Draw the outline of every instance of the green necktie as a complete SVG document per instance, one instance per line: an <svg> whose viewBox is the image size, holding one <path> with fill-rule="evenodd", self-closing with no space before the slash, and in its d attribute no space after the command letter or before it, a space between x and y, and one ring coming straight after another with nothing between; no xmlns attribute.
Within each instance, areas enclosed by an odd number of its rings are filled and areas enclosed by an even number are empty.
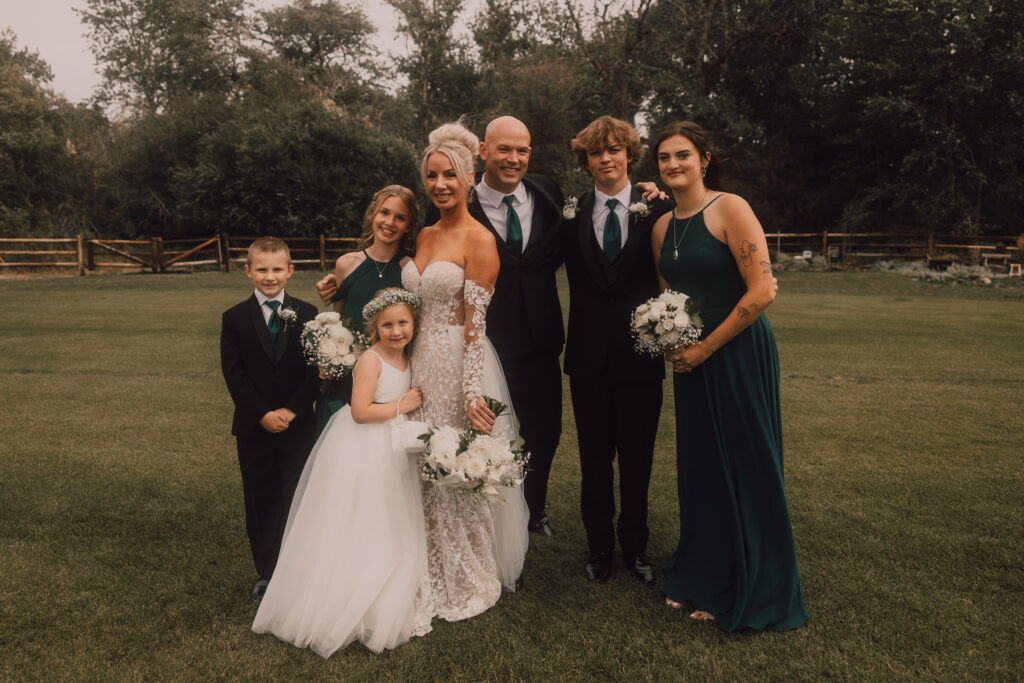
<svg viewBox="0 0 1024 683"><path fill-rule="evenodd" d="M508 206L507 219L507 243L517 255L522 253L522 230L519 216L513 207L514 195L506 195L502 201Z"/></svg>
<svg viewBox="0 0 1024 683"><path fill-rule="evenodd" d="M282 322L280 317L277 312L281 302L269 300L265 304L270 307L272 311L271 315L268 321L268 328L272 344L276 350L277 343L279 334L282 329Z"/></svg>
<svg viewBox="0 0 1024 683"><path fill-rule="evenodd" d="M607 201L606 205L609 209L609 214L604 225L603 242L603 250L610 261L614 261L621 251L621 232L620 223L615 208L619 203L617 199L612 198Z"/></svg>

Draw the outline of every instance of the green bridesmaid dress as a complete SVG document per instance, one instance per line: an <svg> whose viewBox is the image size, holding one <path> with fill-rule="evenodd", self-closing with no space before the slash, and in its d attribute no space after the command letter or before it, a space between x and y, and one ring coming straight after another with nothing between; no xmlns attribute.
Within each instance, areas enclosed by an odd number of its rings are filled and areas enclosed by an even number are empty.
<svg viewBox="0 0 1024 683"><path fill-rule="evenodd" d="M350 330L364 332L366 323L361 311L379 290L391 287L401 287L401 260L410 254L400 249L387 263L374 261L364 249L365 260L349 274L339 286L332 301L344 300L343 321ZM316 406L315 417L316 436L319 437L331 416L351 401L352 378L350 373L341 379L327 381L325 390Z"/></svg>
<svg viewBox="0 0 1024 683"><path fill-rule="evenodd" d="M784 489L778 355L770 321L762 314L747 328L689 373L674 373L678 489L681 531L677 551L665 564L664 595L677 601L689 601L698 609L713 614L723 630L756 629L789 630L803 625L809 618L802 597L791 523ZM701 305L704 338L732 313L747 289L729 247L708 232L701 211L688 222L675 220L676 238L670 222L658 263L659 271L673 289L696 299Z"/></svg>

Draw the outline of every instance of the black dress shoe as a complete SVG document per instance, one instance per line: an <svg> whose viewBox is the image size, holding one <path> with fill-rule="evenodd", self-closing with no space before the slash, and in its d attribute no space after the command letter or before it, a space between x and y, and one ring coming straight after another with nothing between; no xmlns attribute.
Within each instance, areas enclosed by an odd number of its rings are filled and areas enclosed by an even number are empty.
<svg viewBox="0 0 1024 683"><path fill-rule="evenodd" d="M608 580L611 574L611 557L609 553L601 552L593 552L590 556L585 568L585 574L588 581L604 582Z"/></svg>
<svg viewBox="0 0 1024 683"><path fill-rule="evenodd" d="M651 586L655 585L655 576L653 567L644 555L625 555L624 558L626 566L632 574L646 585Z"/></svg>
<svg viewBox="0 0 1024 683"><path fill-rule="evenodd" d="M535 523L528 524L528 529L530 532L549 537L554 536L555 534L549 523L548 516L543 516L540 520Z"/></svg>
<svg viewBox="0 0 1024 683"><path fill-rule="evenodd" d="M253 600L262 598L266 591L269 581L266 579L260 579L255 582L252 588L250 595Z"/></svg>

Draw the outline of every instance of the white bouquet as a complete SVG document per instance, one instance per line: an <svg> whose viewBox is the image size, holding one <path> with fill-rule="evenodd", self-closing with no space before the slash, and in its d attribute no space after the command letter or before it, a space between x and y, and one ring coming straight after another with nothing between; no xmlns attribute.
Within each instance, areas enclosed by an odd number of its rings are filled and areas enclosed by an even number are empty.
<svg viewBox="0 0 1024 683"><path fill-rule="evenodd" d="M338 379L350 372L366 347L366 341L363 334L349 330L341 321L339 313L334 312L326 312L320 314L305 324L301 338L304 354L309 364L319 366L329 379Z"/></svg>
<svg viewBox="0 0 1024 683"><path fill-rule="evenodd" d="M666 290L657 297L640 304L633 313L632 326L636 351L652 356L661 355L666 351L682 344L692 344L698 342L702 328L702 322L699 314L700 306L697 301L681 293L670 290Z"/></svg>
<svg viewBox="0 0 1024 683"><path fill-rule="evenodd" d="M493 501L502 501L501 488L519 486L525 478L525 466L529 457L525 451L513 448L513 443L504 438L490 435L474 429L458 430L449 426L430 429L419 437L426 445L424 462L422 468L422 478L444 486L472 490ZM487 405L496 415L501 415L508 406L488 397L483 397Z"/></svg>

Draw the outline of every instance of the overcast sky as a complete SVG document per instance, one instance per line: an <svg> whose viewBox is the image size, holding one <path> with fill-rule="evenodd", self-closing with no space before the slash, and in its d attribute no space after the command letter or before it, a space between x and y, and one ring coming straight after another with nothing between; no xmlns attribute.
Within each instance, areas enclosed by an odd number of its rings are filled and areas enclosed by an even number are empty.
<svg viewBox="0 0 1024 683"><path fill-rule="evenodd" d="M8 27L17 35L18 47L25 47L38 52L54 71L53 89L73 102L79 102L88 98L100 80L85 34L85 28L73 9L85 7L85 0L0 0L0 29ZM395 42L394 25L396 21L393 11L384 2L363 1L354 3L360 5L378 29L377 40L392 52L403 52L403 44ZM258 8L268 8L288 4L287 0L254 0L253 4Z"/></svg>

